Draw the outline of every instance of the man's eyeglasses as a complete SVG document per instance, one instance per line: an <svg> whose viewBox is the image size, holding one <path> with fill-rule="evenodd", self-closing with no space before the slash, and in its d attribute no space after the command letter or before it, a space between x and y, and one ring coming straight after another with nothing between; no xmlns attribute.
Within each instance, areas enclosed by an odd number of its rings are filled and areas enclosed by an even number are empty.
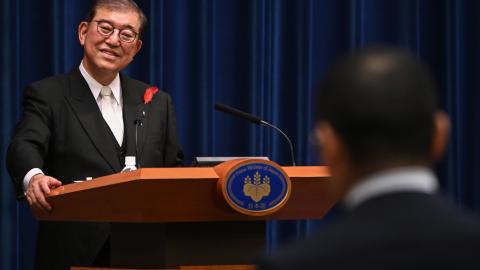
<svg viewBox="0 0 480 270"><path fill-rule="evenodd" d="M120 29L114 27L110 22L106 21L95 21L97 24L97 32L101 35L107 37L108 37L113 34L115 29L119 30L119 38L122 42L131 43L135 40L138 35L139 34L129 28Z"/></svg>

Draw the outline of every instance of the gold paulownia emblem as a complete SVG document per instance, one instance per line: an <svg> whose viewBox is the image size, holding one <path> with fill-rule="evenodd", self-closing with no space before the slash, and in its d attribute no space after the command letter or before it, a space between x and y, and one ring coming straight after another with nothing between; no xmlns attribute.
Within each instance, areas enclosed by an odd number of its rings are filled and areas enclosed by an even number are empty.
<svg viewBox="0 0 480 270"><path fill-rule="evenodd" d="M244 183L243 190L245 196L251 197L252 201L259 202L264 196L268 196L270 193L271 188L270 187L270 180L268 176L264 176L262 180L259 172L257 171L254 176L253 184L250 176L246 176L244 179Z"/></svg>

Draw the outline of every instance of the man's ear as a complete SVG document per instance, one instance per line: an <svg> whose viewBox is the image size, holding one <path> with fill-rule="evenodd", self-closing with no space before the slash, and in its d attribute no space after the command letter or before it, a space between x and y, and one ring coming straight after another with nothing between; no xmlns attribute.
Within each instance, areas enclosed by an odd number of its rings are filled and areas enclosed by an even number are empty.
<svg viewBox="0 0 480 270"><path fill-rule="evenodd" d="M350 187L352 178L351 177L352 169L347 148L342 138L338 134L331 124L327 122L322 122L317 124L316 131L323 157L327 164L333 180L328 181L328 190L331 195L338 198L342 197Z"/></svg>
<svg viewBox="0 0 480 270"><path fill-rule="evenodd" d="M136 41L134 46L135 46L134 50L135 50L133 54L131 56L131 61L133 61L135 56L140 50L142 46L142 40L139 39Z"/></svg>
<svg viewBox="0 0 480 270"><path fill-rule="evenodd" d="M432 139L431 154L431 159L434 161L441 159L448 143L449 132L450 126L450 122L448 117L446 113L442 111L437 111L434 116L434 130Z"/></svg>
<svg viewBox="0 0 480 270"><path fill-rule="evenodd" d="M81 45L84 46L85 43L85 39L87 34L88 28L88 23L84 21L80 23L78 27L78 37Z"/></svg>
<svg viewBox="0 0 480 270"><path fill-rule="evenodd" d="M319 142L323 158L326 162L326 163L330 165L335 164L340 161L339 158L341 159L344 152L344 146L343 142L334 129L330 123L324 121L317 124L316 131L316 135Z"/></svg>
<svg viewBox="0 0 480 270"><path fill-rule="evenodd" d="M135 46L136 46L135 51L135 55L139 52L141 48L143 43L142 44L142 40L138 39Z"/></svg>

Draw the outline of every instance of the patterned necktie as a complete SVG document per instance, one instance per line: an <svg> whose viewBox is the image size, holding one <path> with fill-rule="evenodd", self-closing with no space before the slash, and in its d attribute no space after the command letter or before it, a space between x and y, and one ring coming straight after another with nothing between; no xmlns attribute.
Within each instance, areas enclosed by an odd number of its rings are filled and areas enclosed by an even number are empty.
<svg viewBox="0 0 480 270"><path fill-rule="evenodd" d="M123 139L123 134L124 132L122 116L120 108L113 94L111 89L107 86L103 86L100 93L100 104L101 110L103 117L110 128L116 139L119 145L122 145Z"/></svg>

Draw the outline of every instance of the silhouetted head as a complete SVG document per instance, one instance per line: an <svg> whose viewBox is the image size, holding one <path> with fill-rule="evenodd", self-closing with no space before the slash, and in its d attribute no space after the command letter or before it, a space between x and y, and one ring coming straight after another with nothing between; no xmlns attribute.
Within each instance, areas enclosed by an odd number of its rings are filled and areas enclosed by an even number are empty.
<svg viewBox="0 0 480 270"><path fill-rule="evenodd" d="M322 145L324 157L334 174L342 175L349 171L345 178L356 178L375 171L392 167L403 166L428 165L432 160L440 157L444 148L448 131L448 119L445 114L438 111L435 85L427 69L408 53L397 49L385 47L373 47L358 51L342 58L335 63L321 84L317 98L317 133Z"/></svg>

